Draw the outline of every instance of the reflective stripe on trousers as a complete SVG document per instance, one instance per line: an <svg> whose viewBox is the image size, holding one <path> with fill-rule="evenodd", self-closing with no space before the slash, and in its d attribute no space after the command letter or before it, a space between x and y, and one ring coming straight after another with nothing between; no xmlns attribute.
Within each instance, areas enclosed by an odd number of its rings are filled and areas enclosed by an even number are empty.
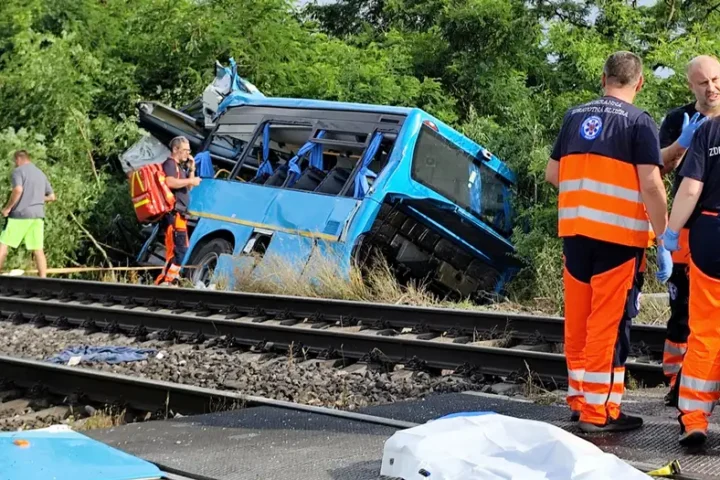
<svg viewBox="0 0 720 480"><path fill-rule="evenodd" d="M720 397L720 279L710 277L701 271L690 257L689 337L680 377L678 408L681 412L679 420L685 431L698 430L708 431L708 419Z"/></svg>
<svg viewBox="0 0 720 480"><path fill-rule="evenodd" d="M681 368L683 359L687 351L687 343L676 343L666 339L664 344L663 361L663 373L667 376L673 378L677 375Z"/></svg>
<svg viewBox="0 0 720 480"><path fill-rule="evenodd" d="M576 258L565 257L563 278L565 287L565 354L568 371L568 392L567 401L571 409L580 412L581 421L602 425L619 416L624 387L626 348L628 344L626 325L636 313L628 313L627 306L634 302L629 296L642 259L642 250L626 247L635 255L624 261L625 256L615 262L615 267L606 267L601 264L593 264L593 252L585 252L582 247L588 242L592 246L592 240L565 239L566 245L572 242L580 247L568 247L568 254ZM579 272L586 267L597 274L587 274L587 281L575 277L569 270L574 261ZM610 255L614 247L607 249L598 242L596 253L606 252Z"/></svg>
<svg viewBox="0 0 720 480"><path fill-rule="evenodd" d="M164 219L167 223L165 234L165 249L166 261L163 272L156 278L155 284L166 283L172 283L180 278L181 267L180 264L182 262L188 247L189 241L187 233L187 221L182 213L177 212L168 216Z"/></svg>

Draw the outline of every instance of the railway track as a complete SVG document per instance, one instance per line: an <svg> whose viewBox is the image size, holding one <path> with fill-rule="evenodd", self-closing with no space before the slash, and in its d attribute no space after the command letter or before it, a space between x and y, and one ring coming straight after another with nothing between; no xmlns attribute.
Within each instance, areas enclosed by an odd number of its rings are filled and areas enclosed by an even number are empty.
<svg viewBox="0 0 720 480"><path fill-rule="evenodd" d="M18 322L50 322L63 327L80 327L125 333L141 337L151 331L161 331L165 337L184 335L230 338L233 343L269 350L296 350L329 358L364 359L371 352L382 352L384 358L393 363L406 363L414 359L431 368L454 370L469 366L487 375L507 376L532 374L543 381L562 385L566 380L566 369L561 347L563 323L562 318L431 308L411 307L320 299L186 289L175 289L134 285L24 277L0 277L0 311L3 317ZM664 339L664 327L633 326L632 337L636 356L646 361L629 361L627 367L633 378L649 386L665 382L660 365L646 360L659 357Z"/></svg>
<svg viewBox="0 0 720 480"><path fill-rule="evenodd" d="M144 411L163 411L190 415L261 406L280 408L321 414L375 423L398 428L405 428L414 425L408 422L358 413L313 406L232 392L156 380L147 379L83 368L71 367L43 362L0 355L0 380L20 388L30 389L39 387L46 392L56 395L81 397L86 400L103 404L121 405Z"/></svg>

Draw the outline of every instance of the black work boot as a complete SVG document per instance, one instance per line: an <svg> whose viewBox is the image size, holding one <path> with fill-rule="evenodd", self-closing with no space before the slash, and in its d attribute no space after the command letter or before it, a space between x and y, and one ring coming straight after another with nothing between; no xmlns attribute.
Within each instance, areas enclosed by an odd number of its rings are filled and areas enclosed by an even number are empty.
<svg viewBox="0 0 720 480"><path fill-rule="evenodd" d="M632 416L621 413L617 419L610 419L603 425L580 421L579 423L579 427L583 432L588 433L619 432L633 430L642 427L643 423L643 418Z"/></svg>
<svg viewBox="0 0 720 480"><path fill-rule="evenodd" d="M573 422L575 422L579 421L580 416L580 412L579 411L575 411L573 410L571 414L570 420Z"/></svg>
<svg viewBox="0 0 720 480"><path fill-rule="evenodd" d="M679 437L679 442L681 446L688 447L694 447L702 445L707 439L707 434L704 430L697 429L691 430L681 433Z"/></svg>

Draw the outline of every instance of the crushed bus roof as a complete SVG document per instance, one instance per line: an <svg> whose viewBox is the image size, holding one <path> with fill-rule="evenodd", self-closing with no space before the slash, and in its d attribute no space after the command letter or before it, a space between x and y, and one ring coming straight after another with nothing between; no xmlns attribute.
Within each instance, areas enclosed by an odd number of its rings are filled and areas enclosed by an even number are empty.
<svg viewBox="0 0 720 480"><path fill-rule="evenodd" d="M259 106L266 106L290 108L322 109L331 110L349 110L363 112L380 113L400 115L407 115L416 109L408 107L398 107L369 104L335 101L273 97L262 97L247 95L239 92L235 92L223 100L218 108L216 116L220 116L227 109L246 105Z"/></svg>

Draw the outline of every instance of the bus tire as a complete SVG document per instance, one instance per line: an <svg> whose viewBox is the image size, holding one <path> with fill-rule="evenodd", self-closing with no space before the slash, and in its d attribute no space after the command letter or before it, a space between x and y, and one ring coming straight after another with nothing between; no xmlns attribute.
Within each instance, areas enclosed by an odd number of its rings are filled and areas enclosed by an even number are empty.
<svg viewBox="0 0 720 480"><path fill-rule="evenodd" d="M231 242L223 238L214 238L192 253L189 264L197 268L188 269L188 275L194 286L199 281L208 286L220 255L225 254L232 254L233 246Z"/></svg>

